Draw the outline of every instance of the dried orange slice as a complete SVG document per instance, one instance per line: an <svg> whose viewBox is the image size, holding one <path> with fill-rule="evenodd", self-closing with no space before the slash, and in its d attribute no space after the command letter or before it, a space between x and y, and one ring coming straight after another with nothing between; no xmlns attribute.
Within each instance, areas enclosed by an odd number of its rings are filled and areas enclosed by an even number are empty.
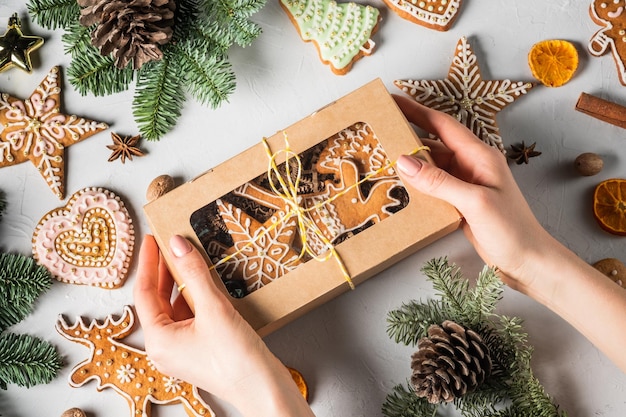
<svg viewBox="0 0 626 417"><path fill-rule="evenodd" d="M577 68L579 62L578 53L574 45L568 41L560 40L546 40L535 44L531 49L528 56L529 65L533 76L543 84L550 87L558 87L563 85L571 79Z"/></svg>
<svg viewBox="0 0 626 417"><path fill-rule="evenodd" d="M626 179L608 179L597 185L594 192L593 203L593 210L594 216L604 230L617 235L626 236Z"/></svg>
<svg viewBox="0 0 626 417"><path fill-rule="evenodd" d="M304 398L308 401L309 394L308 390L308 386L302 374L297 370L293 368L289 367L287 367L294 381L295 382Z"/></svg>

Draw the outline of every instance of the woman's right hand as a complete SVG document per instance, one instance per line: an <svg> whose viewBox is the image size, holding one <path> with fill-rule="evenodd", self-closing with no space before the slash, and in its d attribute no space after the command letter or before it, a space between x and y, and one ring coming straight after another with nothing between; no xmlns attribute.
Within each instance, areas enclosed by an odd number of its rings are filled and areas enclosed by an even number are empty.
<svg viewBox="0 0 626 417"><path fill-rule="evenodd" d="M430 109L406 97L394 96L397 103L409 121L441 139L441 141L423 140L431 149L431 154L437 166L425 163L417 157L401 156L397 163L400 174L404 182L422 192L449 202L459 210L464 219L461 226L466 236L486 264L498 267L509 279L505 278L508 284L514 287L529 285L532 277L524 272L527 268L525 261L532 258L531 253L540 247L544 240L550 240L549 235L537 221L515 181L502 152L478 139L469 129L447 114Z"/></svg>

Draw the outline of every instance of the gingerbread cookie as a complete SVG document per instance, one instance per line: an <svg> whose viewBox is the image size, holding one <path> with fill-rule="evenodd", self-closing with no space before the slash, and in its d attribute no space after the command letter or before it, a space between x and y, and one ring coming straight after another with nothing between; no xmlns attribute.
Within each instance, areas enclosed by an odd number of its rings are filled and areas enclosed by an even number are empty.
<svg viewBox="0 0 626 417"><path fill-rule="evenodd" d="M601 0L594 0L590 6L590 15L593 21L602 28L595 33L590 40L588 46L589 52L594 56L599 57L610 51L617 67L618 75L620 81L622 85L626 85L626 10L623 1Z"/></svg>
<svg viewBox="0 0 626 417"><path fill-rule="evenodd" d="M339 4L332 0L280 0L281 5L305 42L313 42L316 46L321 60L326 64L330 65L331 69L335 74L342 75L346 74L357 60L373 52L376 43L370 37L376 32L380 18L379 10L371 6L363 6L352 2Z"/></svg>
<svg viewBox="0 0 626 417"><path fill-rule="evenodd" d="M65 195L65 148L83 140L107 128L106 124L89 120L73 115L67 115L60 112L61 95L59 67L54 67L27 100L21 100L4 93L0 94L0 122L3 126L0 136L0 168L15 165L29 160L38 169L52 191L62 200Z"/></svg>
<svg viewBox="0 0 626 417"><path fill-rule="evenodd" d="M355 123L355 124L341 131L334 135L326 141L326 145L320 154L316 166L319 173L339 173L339 162L344 159L350 159L356 164L360 174L364 176L371 176L371 179L389 178L397 176L378 139L370 126L366 123Z"/></svg>
<svg viewBox="0 0 626 417"><path fill-rule="evenodd" d="M109 289L120 287L126 278L134 247L134 230L131 218L122 200L111 191L101 188L85 188L72 195L67 204L46 214L36 227L32 241L34 258L41 264L47 267L58 280L69 283L99 286Z"/></svg>
<svg viewBox="0 0 626 417"><path fill-rule="evenodd" d="M125 306L123 315L116 321L110 315L101 323L95 320L86 326L80 317L72 326L59 316L56 326L57 331L68 340L87 346L90 350L89 358L74 367L68 380L72 387L80 387L92 380L98 381L97 390L101 391L111 387L128 401L130 408L130 417L151 417L151 404L182 404L187 414L191 417L215 416L213 412L200 396L196 387L179 379L162 374L154 366L145 352L118 342L131 334L135 323L135 316L131 307Z"/></svg>
<svg viewBox="0 0 626 417"><path fill-rule="evenodd" d="M495 117L497 113L532 89L535 84L527 82L504 80L483 80L479 68L477 58L465 37L458 41L454 57L447 78L438 80L397 80L393 83L403 91L411 96L418 102L428 107L448 113L467 126L475 135L486 143L497 148L505 154L505 149Z"/></svg>
<svg viewBox="0 0 626 417"><path fill-rule="evenodd" d="M446 31L451 27L459 12L463 0L413 0L409 1L401 0L384 0L387 6L403 18L422 26L440 31Z"/></svg>
<svg viewBox="0 0 626 417"><path fill-rule="evenodd" d="M606 258L597 262L592 266L615 282L623 288L626 288L626 266L619 260L615 258Z"/></svg>
<svg viewBox="0 0 626 417"><path fill-rule="evenodd" d="M302 262L294 247L297 226L295 217L284 218L285 211L278 211L263 224L231 204L218 200L217 204L219 213L230 232L234 245L223 252L223 257L229 256L230 258L220 270L221 275L228 279L235 277L242 278L245 282L249 293L273 281L298 266ZM221 259L214 259L216 264Z"/></svg>

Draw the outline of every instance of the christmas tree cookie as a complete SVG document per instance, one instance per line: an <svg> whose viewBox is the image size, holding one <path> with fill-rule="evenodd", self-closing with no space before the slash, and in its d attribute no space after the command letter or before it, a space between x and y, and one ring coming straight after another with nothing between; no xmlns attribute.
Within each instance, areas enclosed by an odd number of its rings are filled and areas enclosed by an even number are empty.
<svg viewBox="0 0 626 417"><path fill-rule="evenodd" d="M307 42L313 42L316 46L321 60L326 64L330 65L331 69L335 74L342 75L346 74L357 60L373 52L375 44L371 37L376 31L380 17L379 9L369 6L363 6L352 2L339 4L332 0L281 0L281 5L286 12L297 29L302 39Z"/></svg>

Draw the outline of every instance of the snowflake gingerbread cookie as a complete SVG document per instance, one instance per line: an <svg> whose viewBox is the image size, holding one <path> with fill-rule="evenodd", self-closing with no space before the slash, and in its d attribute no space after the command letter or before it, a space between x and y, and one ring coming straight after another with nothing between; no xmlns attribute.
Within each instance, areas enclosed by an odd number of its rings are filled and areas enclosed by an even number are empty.
<svg viewBox="0 0 626 417"><path fill-rule="evenodd" d="M376 43L370 37L376 32L380 18L379 10L371 6L363 6L353 2L345 3L337 3L333 0L280 0L281 5L305 42L313 42L316 46L321 60L326 64L330 65L332 71L339 76L347 73L355 62L364 56L372 54Z"/></svg>
<svg viewBox="0 0 626 417"><path fill-rule="evenodd" d="M589 52L594 56L599 57L610 51L616 64L619 78L621 84L626 86L626 2L623 0L594 0L590 7L590 15L593 21L602 28L595 33L589 42L588 47Z"/></svg>
<svg viewBox="0 0 626 417"><path fill-rule="evenodd" d="M50 188L60 200L65 197L65 148L83 140L107 128L106 124L71 115L67 115L60 112L61 95L59 67L54 67L27 100L21 100L4 93L0 93L0 123L3 128L0 134L0 168L29 161L38 169Z"/></svg>
<svg viewBox="0 0 626 417"><path fill-rule="evenodd" d="M101 323L95 320L87 326L80 317L72 326L66 322L63 317L59 317L56 326L57 331L68 340L87 346L90 350L89 358L74 367L69 377L69 382L72 387L80 387L92 380L97 381L98 392L110 387L126 399L130 407L130 417L151 417L151 404L182 404L189 417L199 417L214 416L213 412L200 396L196 387L179 379L162 374L154 366L144 351L125 345L119 341L131 334L135 324L135 316L131 307L126 305L122 316L116 320L109 316Z"/></svg>
<svg viewBox="0 0 626 417"><path fill-rule="evenodd" d="M51 211L42 218L36 227L32 241L34 258L41 264L47 267L58 280L69 283L97 286L109 289L121 287L126 279L134 247L134 229L131 218L122 200L111 191L101 188L84 188L73 194L65 206Z"/></svg>
<svg viewBox="0 0 626 417"><path fill-rule="evenodd" d="M397 80L393 83L403 91L411 96L418 102L428 107L448 113L464 124L481 140L505 153L503 141L495 118L496 114L532 89L535 85L529 82L504 80L483 80L479 68L477 59L465 36L458 41L455 54L447 78L438 80Z"/></svg>

